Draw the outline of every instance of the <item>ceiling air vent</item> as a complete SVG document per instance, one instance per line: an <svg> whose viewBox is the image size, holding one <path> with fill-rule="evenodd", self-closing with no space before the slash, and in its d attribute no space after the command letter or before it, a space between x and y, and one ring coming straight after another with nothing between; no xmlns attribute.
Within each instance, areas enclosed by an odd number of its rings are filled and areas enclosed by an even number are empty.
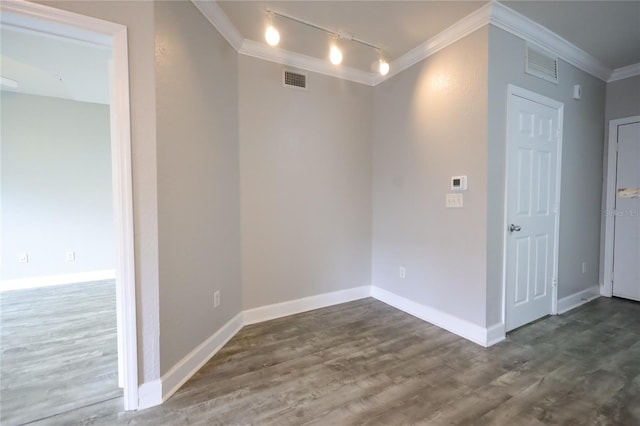
<svg viewBox="0 0 640 426"><path fill-rule="evenodd" d="M298 73L285 70L283 76L283 83L285 87L291 87L305 89L307 88L306 81L307 75Z"/></svg>
<svg viewBox="0 0 640 426"><path fill-rule="evenodd" d="M547 52L546 52L539 48L527 45L526 50L526 73L543 79L553 83L558 83L558 58Z"/></svg>

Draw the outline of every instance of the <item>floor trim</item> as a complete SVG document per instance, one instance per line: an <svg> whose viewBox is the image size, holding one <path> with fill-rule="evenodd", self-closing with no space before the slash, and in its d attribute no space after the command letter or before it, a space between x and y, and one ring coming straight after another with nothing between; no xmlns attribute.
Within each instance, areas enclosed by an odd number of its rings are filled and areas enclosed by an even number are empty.
<svg viewBox="0 0 640 426"><path fill-rule="evenodd" d="M488 331L487 329L478 325L452 315L418 303L376 286L372 286L371 292L371 296L380 301L446 330L464 338L484 347L489 346ZM496 340L495 335L491 340ZM492 344L497 343L497 341L490 343Z"/></svg>
<svg viewBox="0 0 640 426"><path fill-rule="evenodd" d="M580 291L568 296L562 298L558 300L558 314L562 314L567 312L593 300L600 297L600 288L597 284L584 290Z"/></svg>
<svg viewBox="0 0 640 426"><path fill-rule="evenodd" d="M494 345L506 339L506 328L504 323L498 323L491 326L486 329L487 338L486 339L486 343L485 347L489 347Z"/></svg>
<svg viewBox="0 0 640 426"><path fill-rule="evenodd" d="M161 379L157 379L152 381L144 383L139 386L138 393L139 400L137 409L140 410L160 405L163 403L162 396L162 384Z"/></svg>
<svg viewBox="0 0 640 426"><path fill-rule="evenodd" d="M257 323L273 319L321 308L365 298L370 296L370 285L327 293L260 307L243 311L245 325Z"/></svg>
<svg viewBox="0 0 640 426"><path fill-rule="evenodd" d="M20 290L68 284L115 279L115 270L113 269L67 274L62 274L46 276L32 277L19 279L5 280L0 281L0 291L7 291Z"/></svg>
<svg viewBox="0 0 640 426"><path fill-rule="evenodd" d="M467 321L427 306L422 305L378 287L367 285L298 299L242 311L175 365L160 379L141 385L139 389L139 409L149 408L161 404L170 397L230 340L244 326L334 305L371 297L448 331L458 335L484 347L488 347L505 339L504 323L495 324L487 329Z"/></svg>
<svg viewBox="0 0 640 426"><path fill-rule="evenodd" d="M165 374L161 377L162 387L162 395L161 400L165 401L169 398L208 361L233 337L238 333L243 326L243 314L239 313L230 320L220 329L213 334L176 364Z"/></svg>

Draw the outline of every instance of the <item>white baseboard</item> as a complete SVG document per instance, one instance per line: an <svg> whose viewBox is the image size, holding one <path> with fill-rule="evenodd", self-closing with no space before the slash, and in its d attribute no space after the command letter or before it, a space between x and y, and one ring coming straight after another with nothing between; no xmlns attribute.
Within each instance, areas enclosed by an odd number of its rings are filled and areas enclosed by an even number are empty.
<svg viewBox="0 0 640 426"><path fill-rule="evenodd" d="M467 321L412 301L375 286L362 286L298 299L248 310L239 313L219 330L196 348L175 365L162 378L144 384L139 387L139 409L149 408L161 404L169 398L231 339L243 326L347 302L353 301L371 296L385 303L485 347L498 343L505 338L504 324L497 324L487 329Z"/></svg>
<svg viewBox="0 0 640 426"><path fill-rule="evenodd" d="M115 279L115 269L103 270L68 274L63 274L25 278L19 279L4 280L0 281L0 291L8 291L28 289L51 286L68 284Z"/></svg>
<svg viewBox="0 0 640 426"><path fill-rule="evenodd" d="M425 305L420 304L376 286L371 286L371 296L387 304L423 320L446 330L482 346L486 347L499 341L504 339L504 331L500 339L499 326L504 330L504 325L495 325L491 327L491 336L489 336L489 330L485 328L449 314L443 312Z"/></svg>
<svg viewBox="0 0 640 426"><path fill-rule="evenodd" d="M367 285L308 297L260 307L244 311L244 324L248 325L303 312L311 310L348 302L368 297L371 295L370 291L371 287Z"/></svg>
<svg viewBox="0 0 640 426"><path fill-rule="evenodd" d="M162 394L162 386L161 379L157 379L150 382L146 382L139 386L138 391L138 410L141 410L159 405L163 403Z"/></svg>
<svg viewBox="0 0 640 426"><path fill-rule="evenodd" d="M162 385L162 401L166 401L170 397L208 361L233 337L238 333L243 326L243 315L241 311L221 328L192 351L176 364L165 374L161 377Z"/></svg>
<svg viewBox="0 0 640 426"><path fill-rule="evenodd" d="M486 341L486 345L483 346L487 347L492 346L506 339L506 331L504 323L497 323L492 326L488 327L486 332L487 336Z"/></svg>
<svg viewBox="0 0 640 426"><path fill-rule="evenodd" d="M558 314L562 314L567 312L590 301L600 297L600 287L596 285L581 291L568 296L562 298L558 300L557 306Z"/></svg>
<svg viewBox="0 0 640 426"><path fill-rule="evenodd" d="M187 355L159 379L144 384L139 387L139 410L159 405L168 399L230 340L234 336L238 333L243 326L319 308L356 300L370 296L370 285L317 295L244 311L239 313L219 330Z"/></svg>

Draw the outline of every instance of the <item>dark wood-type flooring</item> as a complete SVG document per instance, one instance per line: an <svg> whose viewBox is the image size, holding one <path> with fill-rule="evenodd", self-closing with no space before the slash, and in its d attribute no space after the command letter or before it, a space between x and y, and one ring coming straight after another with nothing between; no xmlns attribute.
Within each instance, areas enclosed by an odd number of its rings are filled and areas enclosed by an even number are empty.
<svg viewBox="0 0 640 426"><path fill-rule="evenodd" d="M139 412L121 412L118 399L62 414L36 424L165 425L353 425L457 424L466 425L640 425L640 304L619 299L600 298L561 316L548 317L510 333L506 341L486 349L370 298L361 300L245 327L164 405Z"/></svg>
<svg viewBox="0 0 640 426"><path fill-rule="evenodd" d="M122 408L122 392L118 387L115 281L109 280L97 282L56 286L0 293L0 423L4 426L19 425L92 404L115 398L114 403Z"/></svg>

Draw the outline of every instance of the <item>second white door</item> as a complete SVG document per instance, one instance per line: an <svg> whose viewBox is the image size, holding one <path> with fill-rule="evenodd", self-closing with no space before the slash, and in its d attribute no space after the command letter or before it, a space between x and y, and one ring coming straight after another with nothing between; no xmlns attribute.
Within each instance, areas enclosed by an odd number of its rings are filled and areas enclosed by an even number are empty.
<svg viewBox="0 0 640 426"><path fill-rule="evenodd" d="M506 295L506 331L514 329L553 312L556 267L558 222L559 163L561 135L562 104L534 93L512 87L508 103L507 210Z"/></svg>
<svg viewBox="0 0 640 426"><path fill-rule="evenodd" d="M617 156L614 230L613 277L613 295L640 301L640 122L633 122L617 126Z"/></svg>

